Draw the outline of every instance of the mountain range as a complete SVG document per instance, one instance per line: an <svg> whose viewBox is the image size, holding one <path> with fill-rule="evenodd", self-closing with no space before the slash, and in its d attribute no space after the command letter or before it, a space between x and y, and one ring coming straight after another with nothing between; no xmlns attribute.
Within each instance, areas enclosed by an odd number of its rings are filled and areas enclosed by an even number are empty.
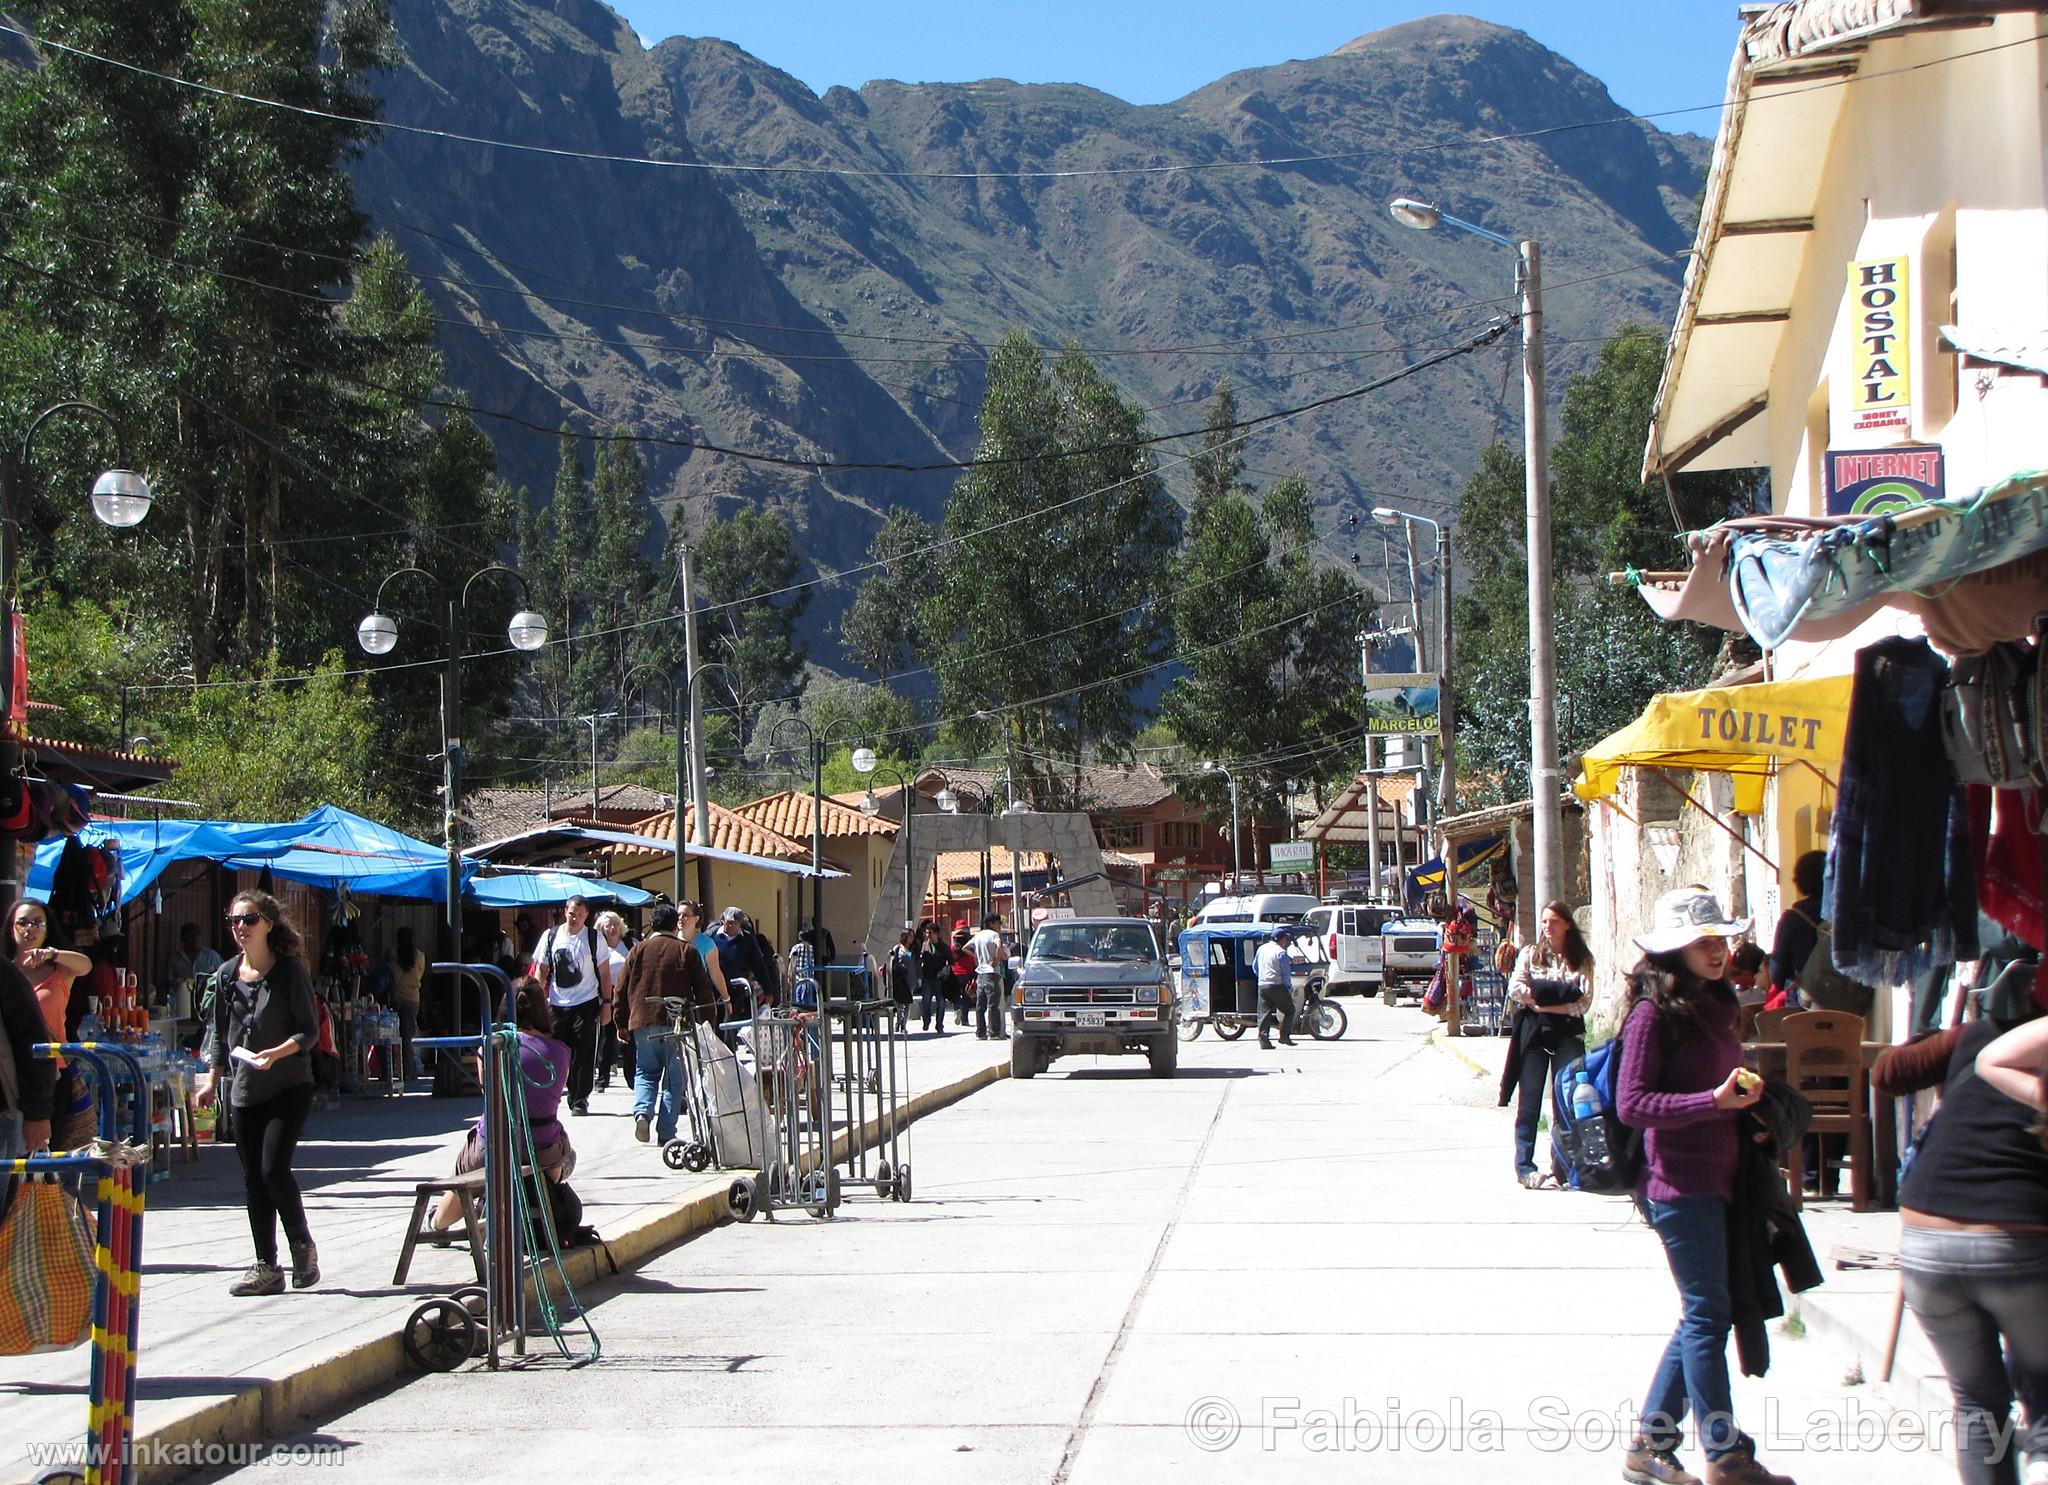
<svg viewBox="0 0 2048 1485"><path fill-rule="evenodd" d="M727 42L676 37L650 47L598 0L393 0L401 58L378 82L386 120L354 167L361 205L401 246L438 306L451 382L477 407L510 479L548 490L561 426L644 434L654 503L695 528L734 502L783 508L809 562L826 572L858 562L891 504L937 518L955 473L808 469L676 446L702 443L777 458L916 465L972 456L985 349L1014 327L1048 348L1074 342L1097 356L1160 433L1195 428L1225 378L1246 416L1295 408L1357 388L1463 339L1512 306L1514 255L1473 235L1405 230L1386 210L1394 196L1418 196L1499 233L1543 242L1553 397L1623 321L1669 322L1710 144L1629 119L1600 82L1520 32L1458 16L1433 16L1360 37L1326 56L1240 70L1174 102L1140 107L1078 85L872 83L822 94ZM1521 436L1512 336L1488 348L1258 431L1245 447L1255 482L1297 469L1309 478L1335 556L1345 555L1348 514L1390 503L1441 515L1490 439ZM831 617L852 593L828 586L811 612L829 653ZM1170 488L1185 491L1188 441L1159 448Z"/></svg>

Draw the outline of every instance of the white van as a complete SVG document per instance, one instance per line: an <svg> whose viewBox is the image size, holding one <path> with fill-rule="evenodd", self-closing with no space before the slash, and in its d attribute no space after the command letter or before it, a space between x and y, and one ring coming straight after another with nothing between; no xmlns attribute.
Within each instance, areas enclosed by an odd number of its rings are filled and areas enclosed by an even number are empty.
<svg viewBox="0 0 2048 1485"><path fill-rule="evenodd" d="M1208 899L1190 922L1207 924L1254 923L1274 925L1301 921L1303 915L1317 906L1319 900L1312 895L1272 893L1241 896L1218 896Z"/></svg>
<svg viewBox="0 0 2048 1485"><path fill-rule="evenodd" d="M1425 983L1434 971L1441 940L1436 925L1425 919L1412 919L1405 909L1394 904L1325 902L1304 913L1303 924L1317 936L1329 962L1327 987L1329 992L1371 994L1417 981Z"/></svg>

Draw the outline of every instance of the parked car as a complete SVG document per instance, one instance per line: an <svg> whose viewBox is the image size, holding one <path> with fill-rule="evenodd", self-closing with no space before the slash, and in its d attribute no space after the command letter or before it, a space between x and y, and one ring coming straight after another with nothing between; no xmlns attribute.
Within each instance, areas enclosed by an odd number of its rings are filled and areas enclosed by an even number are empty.
<svg viewBox="0 0 2048 1485"><path fill-rule="evenodd" d="M1034 935L1022 963L1012 1009L1012 1077L1029 1079L1060 1055L1143 1053L1154 1076L1173 1077L1176 1068L1175 997L1164 954L1150 921L1140 918L1074 918L1044 923Z"/></svg>
<svg viewBox="0 0 2048 1485"><path fill-rule="evenodd" d="M1208 899L1193 917L1190 924L1221 924L1244 923L1275 924L1299 922L1304 914L1317 905L1317 899L1311 895L1291 893L1269 893L1238 896L1219 896Z"/></svg>
<svg viewBox="0 0 2048 1485"><path fill-rule="evenodd" d="M1312 933L1326 962L1327 993L1356 993L1369 995L1414 984L1426 985L1433 974L1440 948L1440 933L1435 922L1411 916L1398 904L1332 900L1309 909L1303 916L1304 931Z"/></svg>

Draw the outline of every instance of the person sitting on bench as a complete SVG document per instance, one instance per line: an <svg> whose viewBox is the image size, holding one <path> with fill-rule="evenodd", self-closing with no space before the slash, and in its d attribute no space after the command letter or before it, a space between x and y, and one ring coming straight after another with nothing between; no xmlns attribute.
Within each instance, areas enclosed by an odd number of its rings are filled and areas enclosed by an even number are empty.
<svg viewBox="0 0 2048 1485"><path fill-rule="evenodd" d="M570 1047L554 1037L552 1017L545 991L536 978L524 977L516 982L516 1019L520 1065L536 1167L554 1181L565 1180L574 1170L575 1156L568 1134L557 1115L569 1073ZM480 1116L469 1132L454 1168L459 1177L482 1171L484 1159L484 1119ZM453 1192L442 1195L432 1220L437 1231L451 1228L461 1217L460 1200Z"/></svg>

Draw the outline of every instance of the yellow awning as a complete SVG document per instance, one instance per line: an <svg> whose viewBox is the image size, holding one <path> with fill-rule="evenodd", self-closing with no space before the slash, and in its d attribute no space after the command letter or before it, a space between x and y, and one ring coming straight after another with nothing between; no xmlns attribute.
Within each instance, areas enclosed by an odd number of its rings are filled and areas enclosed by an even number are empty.
<svg viewBox="0 0 2048 1485"><path fill-rule="evenodd" d="M1755 814L1761 812L1764 780L1779 766L1803 761L1831 778L1842 757L1852 678L1842 676L1656 695L1639 717L1586 752L1574 792L1590 801L1616 793L1622 767L1639 766L1724 772L1734 776L1736 813Z"/></svg>

